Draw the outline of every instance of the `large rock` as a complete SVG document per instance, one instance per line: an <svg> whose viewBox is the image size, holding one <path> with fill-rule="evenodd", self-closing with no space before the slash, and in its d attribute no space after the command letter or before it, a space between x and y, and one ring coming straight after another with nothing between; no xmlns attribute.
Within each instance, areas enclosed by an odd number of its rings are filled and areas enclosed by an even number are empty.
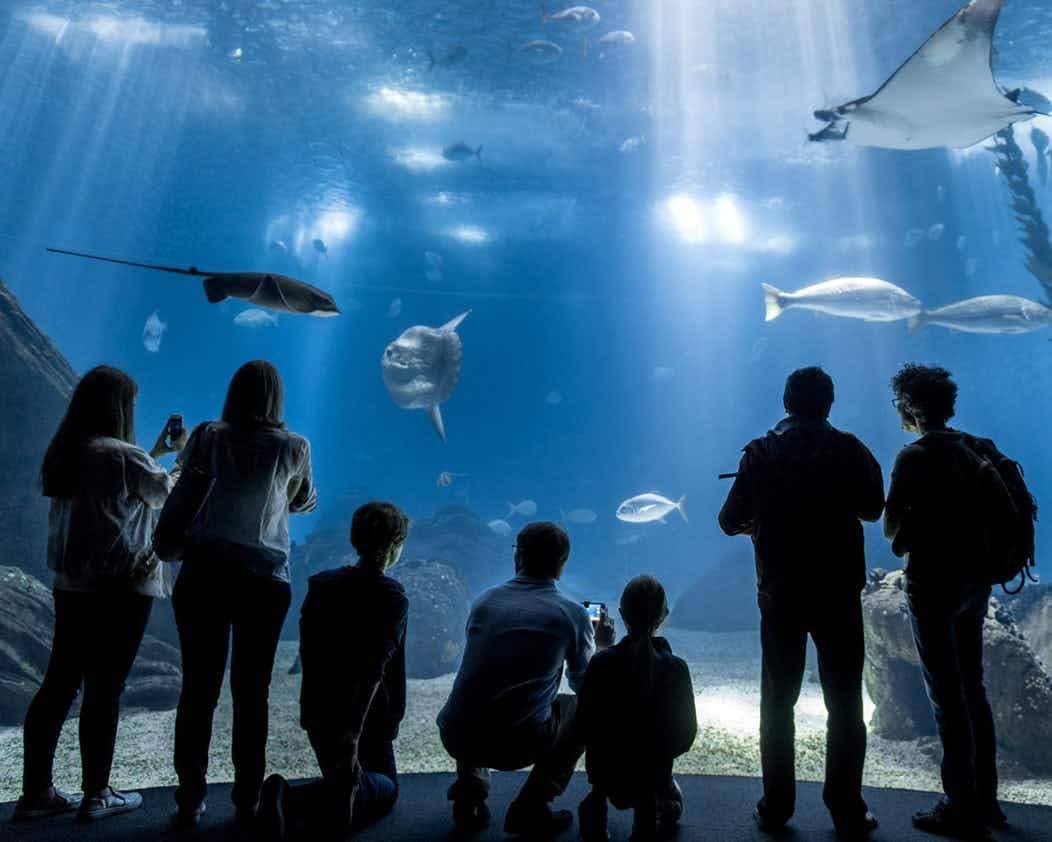
<svg viewBox="0 0 1052 842"><path fill-rule="evenodd" d="M406 646L406 661L407 675L412 678L430 678L455 671L458 667L465 643L465 627L470 605L470 597L464 580L449 566L438 561L408 561L393 567L391 573L405 587L409 603L409 613Z"/></svg>
<svg viewBox="0 0 1052 842"><path fill-rule="evenodd" d="M1010 610L993 599L983 627L985 684L994 715L999 747L1002 757L1015 761L1038 775L1052 773L1052 721L1047 712L1052 709L1052 679L1028 642ZM873 576L862 598L866 633L865 682L876 709L871 725L876 734L891 739L908 739L935 732L924 689L911 631L902 571Z"/></svg>
<svg viewBox="0 0 1052 842"><path fill-rule="evenodd" d="M755 568L750 548L743 545L742 549L729 552L714 566L701 575L678 599L670 616L669 624L678 628L710 632L733 632L759 629L760 623L756 592Z"/></svg>
<svg viewBox="0 0 1052 842"><path fill-rule="evenodd" d="M1052 584L1028 584L1016 595L999 594L995 591L999 601L1010 608L1020 629L1048 671L1052 674Z"/></svg>
<svg viewBox="0 0 1052 842"><path fill-rule="evenodd" d="M451 505L438 510L432 518L412 521L405 549L405 558L440 560L449 565L463 578L472 594L476 594L487 587L506 580L512 573L512 565L514 537L497 537L474 512L462 506Z"/></svg>
<svg viewBox="0 0 1052 842"><path fill-rule="evenodd" d="M0 566L0 725L21 725L30 702L44 676L50 654L54 625L54 611L51 590L18 568ZM181 684L180 656L177 649L147 634L142 644L122 698L122 709L126 711L136 709L163 710L175 708Z"/></svg>
<svg viewBox="0 0 1052 842"><path fill-rule="evenodd" d="M0 563L18 566L37 578L47 582L46 548L48 501L40 494L39 473L46 448L62 417L77 379L73 369L47 336L42 333L20 307L14 295L0 281L0 393L3 397L3 423L0 427L0 509L5 527Z"/></svg>

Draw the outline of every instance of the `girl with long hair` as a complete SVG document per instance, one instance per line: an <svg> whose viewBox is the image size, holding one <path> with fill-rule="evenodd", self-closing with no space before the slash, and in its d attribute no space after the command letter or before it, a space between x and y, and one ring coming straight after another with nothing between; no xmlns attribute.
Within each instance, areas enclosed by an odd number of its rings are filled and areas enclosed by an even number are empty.
<svg viewBox="0 0 1052 842"><path fill-rule="evenodd" d="M284 396L280 374L271 363L259 360L243 364L230 383L221 419L197 426L179 461L214 478L212 490L189 531L184 560L172 598L182 651L183 681L175 725L175 766L179 782L176 793L178 825L195 827L205 809L207 762L213 719L230 650L230 684L233 706L232 748L235 778L232 795L239 819L248 820L256 814L265 767L270 679L280 634L290 604L288 515L313 510L317 503L307 439L287 430L282 419Z"/></svg>
<svg viewBox="0 0 1052 842"><path fill-rule="evenodd" d="M15 819L41 818L78 809L82 819L95 819L133 810L142 804L139 793L114 790L109 781L115 744L121 694L144 635L154 598L166 596L162 565L152 551L152 528L175 480L154 460L185 445L185 433L169 445L167 424L150 454L134 445L134 409L137 387L128 374L104 365L90 370L77 384L67 411L47 450L42 469L42 493L51 499L47 559L54 572L55 631L46 675L27 712L24 725L23 793L16 806ZM60 730L82 685L83 693L79 722L83 798L56 790L51 779Z"/></svg>

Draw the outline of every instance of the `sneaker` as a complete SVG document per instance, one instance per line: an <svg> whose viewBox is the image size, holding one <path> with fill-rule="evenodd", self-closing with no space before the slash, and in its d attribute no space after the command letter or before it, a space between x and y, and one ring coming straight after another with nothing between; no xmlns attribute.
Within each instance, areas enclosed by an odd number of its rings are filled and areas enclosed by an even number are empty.
<svg viewBox="0 0 1052 842"><path fill-rule="evenodd" d="M82 821L90 821L109 817L138 809L142 804L142 798L139 793L118 791L111 786L85 797L80 804L78 815L78 819Z"/></svg>
<svg viewBox="0 0 1052 842"><path fill-rule="evenodd" d="M191 807L179 807L174 818L174 824L177 830L188 830L196 828L200 823L202 817L206 811L206 803L202 801Z"/></svg>
<svg viewBox="0 0 1052 842"><path fill-rule="evenodd" d="M261 791L258 813L259 833L266 842L284 842L287 838L286 809L286 797L290 788L284 777L278 774L273 774L264 781Z"/></svg>
<svg viewBox="0 0 1052 842"><path fill-rule="evenodd" d="M863 814L849 819L834 816L833 821L837 834L844 840L856 840L863 839L879 826L879 822L871 812L867 811Z"/></svg>
<svg viewBox="0 0 1052 842"><path fill-rule="evenodd" d="M20 821L46 818L75 811L80 805L82 798L80 793L68 794L61 791L52 786L42 795L31 797L24 795L18 798L11 821Z"/></svg>
<svg viewBox="0 0 1052 842"><path fill-rule="evenodd" d="M458 830L469 832L475 832L481 830L489 825L491 818L490 810L484 801L453 800L453 817L454 823Z"/></svg>
<svg viewBox="0 0 1052 842"><path fill-rule="evenodd" d="M504 829L505 833L516 835L527 835L533 837L555 837L573 824L573 813L568 810L553 811L547 803L534 801L526 802L516 799L511 803L505 816Z"/></svg>
<svg viewBox="0 0 1052 842"><path fill-rule="evenodd" d="M785 816L779 814L775 814L768 808L764 799L761 799L757 804L753 812L753 818L758 828L765 833L776 834L781 833L784 829L791 815Z"/></svg>
<svg viewBox="0 0 1052 842"><path fill-rule="evenodd" d="M980 820L951 805L947 800L941 799L931 809L914 814L912 822L915 827L926 832L952 837L973 842L983 842L990 839L989 829Z"/></svg>

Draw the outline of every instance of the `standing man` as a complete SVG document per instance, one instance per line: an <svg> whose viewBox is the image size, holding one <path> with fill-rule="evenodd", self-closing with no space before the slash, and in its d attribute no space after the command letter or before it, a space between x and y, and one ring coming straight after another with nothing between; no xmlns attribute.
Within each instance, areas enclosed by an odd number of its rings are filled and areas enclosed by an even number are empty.
<svg viewBox="0 0 1052 842"><path fill-rule="evenodd" d="M868 449L856 438L831 426L827 420L834 398L834 382L820 367L797 369L787 379L783 400L787 416L770 433L746 445L735 482L719 515L720 526L728 535L749 534L754 543L761 625L762 661L760 742L764 793L753 814L762 831L780 831L795 809L794 712L805 669L807 637L810 633L818 653L819 671L828 717L824 800L839 834L846 837L863 837L878 825L860 794L867 738L862 705L864 642L860 597L866 574L861 520L876 521L883 510L883 480L880 467Z"/></svg>
<svg viewBox="0 0 1052 842"><path fill-rule="evenodd" d="M969 839L988 839L987 826L1002 827L1008 822L998 804L994 722L983 683L982 632L991 592L985 526L1001 506L1013 505L1004 486L987 491L983 480L991 475L980 469L985 458L997 464L1004 458L992 443L946 427L954 414L957 386L944 368L906 364L890 383L904 429L920 437L900 452L893 471L885 518L885 532L897 557L905 555L906 588L914 638L943 751L941 774L945 796L929 810L915 815L912 823L922 830Z"/></svg>
<svg viewBox="0 0 1052 842"><path fill-rule="evenodd" d="M565 665L569 685L575 692L580 688L598 637L601 647L612 643L614 635L612 620L594 627L584 606L561 594L556 585L569 558L570 544L566 532L553 522L529 523L516 537L515 578L482 594L473 605L468 620L466 649L450 695L437 720L442 744L457 763L457 779L448 791L455 823L460 830L475 831L488 824L489 769L512 770L534 765L526 781L506 813L504 828L507 833L554 837L572 823L571 811L552 811L548 803L564 791L585 746L576 724L577 695L558 693Z"/></svg>

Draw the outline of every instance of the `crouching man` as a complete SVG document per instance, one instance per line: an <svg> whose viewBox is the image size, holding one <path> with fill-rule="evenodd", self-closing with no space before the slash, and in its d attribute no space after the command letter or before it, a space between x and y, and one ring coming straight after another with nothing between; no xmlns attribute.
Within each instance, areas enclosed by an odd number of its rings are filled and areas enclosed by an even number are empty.
<svg viewBox="0 0 1052 842"><path fill-rule="evenodd" d="M558 693L565 663L570 687L577 692L599 637L600 645L609 645L615 633L609 619L596 630L584 606L562 595L556 586L570 554L567 532L552 522L528 524L517 536L514 578L483 593L472 607L467 624L465 654L449 698L437 719L443 745L457 763L457 778L448 793L456 825L462 830L477 830L488 824L489 769L512 770L534 765L526 781L506 813L504 828L509 834L556 835L573 822L570 810L551 811L550 802L564 791L585 746L575 725L576 695Z"/></svg>
<svg viewBox="0 0 1052 842"><path fill-rule="evenodd" d="M300 621L300 653L302 662L301 725L306 730L323 778L291 788L279 774L266 779L261 797L260 820L268 839L332 837L368 825L390 812L399 792L392 744L406 709L405 639L408 603L402 584L384 574L399 559L407 533L408 518L393 504L373 502L359 508L352 519L351 542L360 557L358 563L312 575Z"/></svg>

